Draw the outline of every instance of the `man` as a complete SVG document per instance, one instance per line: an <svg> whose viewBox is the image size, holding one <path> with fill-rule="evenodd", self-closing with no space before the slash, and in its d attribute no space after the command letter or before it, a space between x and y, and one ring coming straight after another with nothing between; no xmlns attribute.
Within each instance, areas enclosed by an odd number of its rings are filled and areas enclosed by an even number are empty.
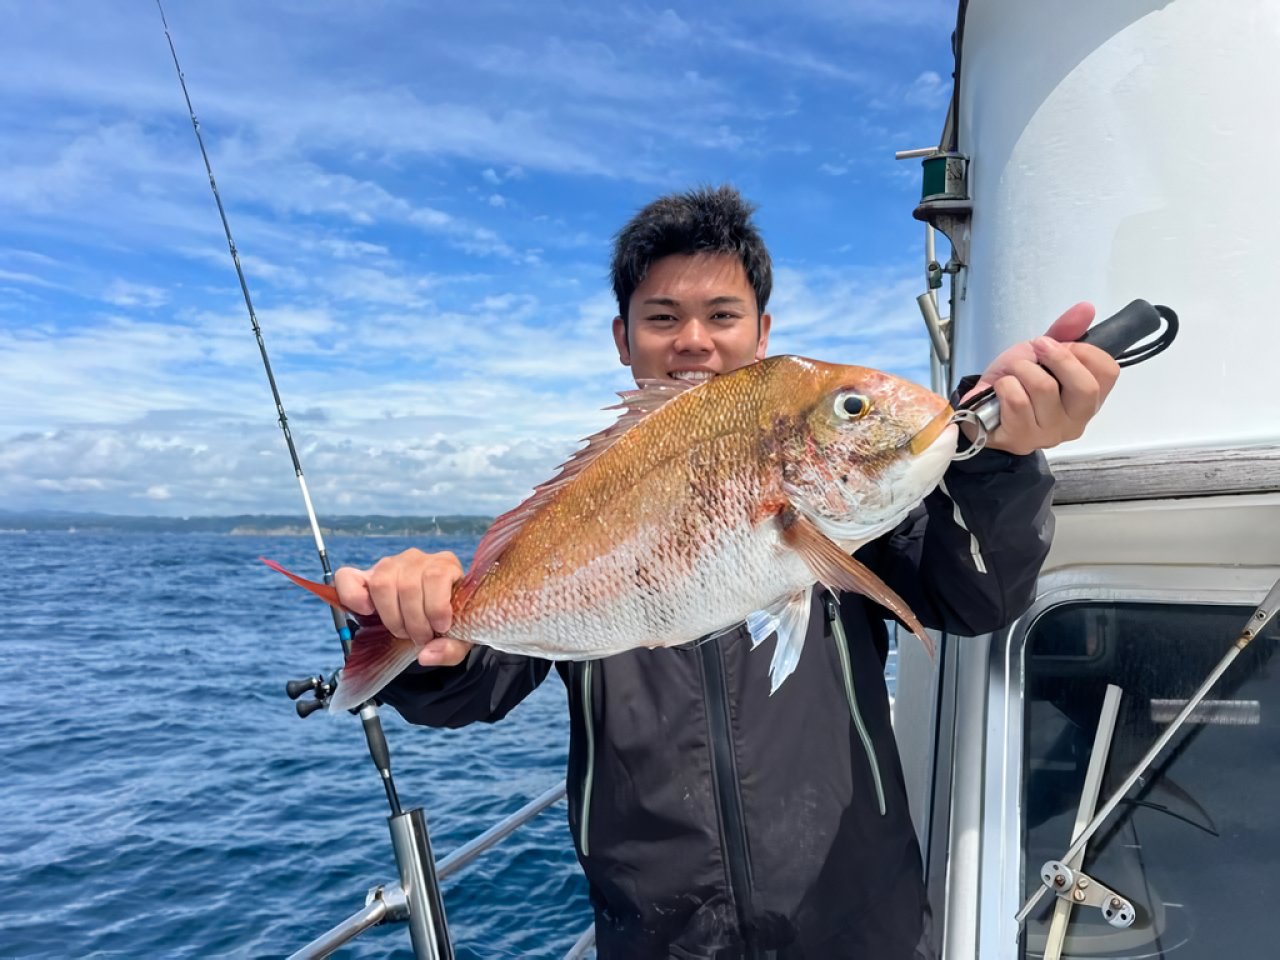
<svg viewBox="0 0 1280 960"><path fill-rule="evenodd" d="M770 697L759 652L752 654L745 627L694 647L640 650L592 662L557 663L570 702L569 820L596 914L597 945L601 960L666 957L903 960L928 956L928 913L920 860L892 732L883 669L887 650L886 611L861 596L819 594L796 672ZM1044 337L1005 351L982 375L1002 399L1002 423L979 456L952 464L943 483L900 527L857 553L928 625L968 636L1003 627L1027 606L1051 537L1050 478L1039 450L1079 435L1117 378L1118 368L1106 353L1072 341L1086 329L1094 311L1084 303L1067 312ZM639 212L616 237L612 278L619 312L612 325L619 356L637 378L700 380L731 371L765 357L770 327L770 257L737 191L723 187L661 198ZM351 611L379 614L390 631L423 643L418 661L380 695L412 722L446 727L499 719L545 678L552 664L448 639L450 588L464 573L454 555L409 551L366 570L338 570L338 594Z"/></svg>

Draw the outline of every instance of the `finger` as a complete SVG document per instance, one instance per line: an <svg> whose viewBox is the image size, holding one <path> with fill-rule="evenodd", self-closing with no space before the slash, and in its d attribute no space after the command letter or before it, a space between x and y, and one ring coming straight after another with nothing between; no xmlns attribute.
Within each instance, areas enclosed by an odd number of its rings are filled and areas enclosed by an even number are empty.
<svg viewBox="0 0 1280 960"><path fill-rule="evenodd" d="M1101 406L1117 382L1121 369L1116 360L1104 351L1090 344L1071 344L1068 348L1074 357L1089 370L1099 385L1098 405Z"/></svg>
<svg viewBox="0 0 1280 960"><path fill-rule="evenodd" d="M1073 425L1067 433L1077 437L1091 418L1096 414L1100 404L1100 390L1097 378L1076 356L1068 346L1046 338L1039 338L1034 342L1039 360L1056 378L1060 388L1058 400L1066 419Z"/></svg>
<svg viewBox="0 0 1280 960"><path fill-rule="evenodd" d="M367 572L353 567L341 567L334 573L334 584L340 602L346 610L359 615L371 615L376 611L368 589Z"/></svg>
<svg viewBox="0 0 1280 960"><path fill-rule="evenodd" d="M416 565L400 565L397 572L397 597L404 624L405 635L416 643L424 644L432 639L437 633L433 628L424 606L425 586L422 568Z"/></svg>
<svg viewBox="0 0 1280 960"><path fill-rule="evenodd" d="M437 576L423 578L422 604L424 615L435 635L445 635L452 624L452 581Z"/></svg>
<svg viewBox="0 0 1280 960"><path fill-rule="evenodd" d="M1021 455L1030 452L1035 448L1027 445L1027 438L1034 435L1037 428L1032 402L1021 382L1015 376L1010 375L999 378L993 385L1000 407L1000 424L988 440L987 447Z"/></svg>
<svg viewBox="0 0 1280 960"><path fill-rule="evenodd" d="M983 378L979 379L972 388L962 395L959 403L963 403L973 396L988 388L991 384L986 378L985 373Z"/></svg>
<svg viewBox="0 0 1280 960"><path fill-rule="evenodd" d="M462 662L467 656L473 644L452 638L444 637L437 637L423 646L418 653L418 663L424 666L453 666Z"/></svg>
<svg viewBox="0 0 1280 960"><path fill-rule="evenodd" d="M1083 335L1092 322L1096 314L1094 306L1087 302L1080 302L1069 308L1050 326L1045 335L1060 342L1069 342L1077 340Z"/></svg>
<svg viewBox="0 0 1280 960"><path fill-rule="evenodd" d="M409 636L405 628L404 620L400 607L398 578L383 566L384 561L380 561L370 572L369 583L370 597L383 624L394 636L405 638Z"/></svg>
<svg viewBox="0 0 1280 960"><path fill-rule="evenodd" d="M1023 388L1030 402L1032 419L1031 427L1035 435L1035 447L1057 441L1056 433L1063 427L1066 417L1062 403L1059 383L1050 372L1035 362L1019 361L1010 373Z"/></svg>

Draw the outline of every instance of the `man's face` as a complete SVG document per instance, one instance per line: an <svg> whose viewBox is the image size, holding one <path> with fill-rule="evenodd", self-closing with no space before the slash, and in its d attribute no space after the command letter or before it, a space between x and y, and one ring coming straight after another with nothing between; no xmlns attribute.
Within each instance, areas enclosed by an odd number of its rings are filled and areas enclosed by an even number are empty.
<svg viewBox="0 0 1280 960"><path fill-rule="evenodd" d="M632 367L633 378L697 380L732 371L765 357L771 320L768 313L758 318L756 298L740 259L728 254L670 255L654 262L629 301L629 331L619 316L614 319L613 331L621 362Z"/></svg>

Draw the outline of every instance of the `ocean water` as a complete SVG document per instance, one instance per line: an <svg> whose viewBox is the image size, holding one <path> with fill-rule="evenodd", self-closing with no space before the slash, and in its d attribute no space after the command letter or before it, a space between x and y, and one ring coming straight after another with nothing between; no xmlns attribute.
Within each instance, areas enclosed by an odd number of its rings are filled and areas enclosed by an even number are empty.
<svg viewBox="0 0 1280 960"><path fill-rule="evenodd" d="M263 554L308 575L319 567L309 537L63 533L8 534L0 538L0 576L8 599L0 672L0 958L286 956L363 906L368 888L397 878L386 822L387 804L356 717L319 714L299 720L283 690L286 679L331 672L341 657L326 607L256 561ZM501 723L448 731L409 726L390 708L381 711L402 805L424 807L438 858L563 779L567 753L565 693L555 674ZM592 919L561 802L444 883L445 907L459 960L561 957ZM334 562L361 565L411 546L453 550L467 563L475 539L335 538L328 545ZM338 955L351 958L411 956L407 927L397 924L368 931Z"/></svg>
<svg viewBox="0 0 1280 960"><path fill-rule="evenodd" d="M227 536L36 533L0 537L0 572L8 597L0 671L0 958L286 956L362 906L368 887L397 878L386 822L387 804L356 717L319 714L299 720L283 690L286 679L329 672L341 659L327 609L256 561L263 554L303 572L318 568L311 539ZM388 708L381 711L402 805L424 807L439 857L564 778L567 744L564 689L554 675L502 723L449 732L409 726ZM445 883L445 905L459 958L561 957L592 918L560 803ZM405 925L370 930L339 955L346 957L412 956ZM392 539L335 538L328 546L333 558L360 565L412 545ZM474 539L412 544L471 556Z"/></svg>

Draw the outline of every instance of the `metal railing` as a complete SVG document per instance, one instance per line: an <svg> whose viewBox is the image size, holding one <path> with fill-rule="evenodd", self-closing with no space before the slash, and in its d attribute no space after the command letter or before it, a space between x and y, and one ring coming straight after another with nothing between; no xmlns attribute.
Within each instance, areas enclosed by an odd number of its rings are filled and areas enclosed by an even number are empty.
<svg viewBox="0 0 1280 960"><path fill-rule="evenodd" d="M376 886L369 891L364 908L341 922L290 956L289 960L321 960L372 927L385 922L410 920L408 899L400 883ZM435 865L437 877L441 880L459 871L546 809L566 797L566 785L562 782L549 789L485 831L437 861ZM564 960L583 960L595 944L594 925L590 925L582 932L565 956Z"/></svg>

